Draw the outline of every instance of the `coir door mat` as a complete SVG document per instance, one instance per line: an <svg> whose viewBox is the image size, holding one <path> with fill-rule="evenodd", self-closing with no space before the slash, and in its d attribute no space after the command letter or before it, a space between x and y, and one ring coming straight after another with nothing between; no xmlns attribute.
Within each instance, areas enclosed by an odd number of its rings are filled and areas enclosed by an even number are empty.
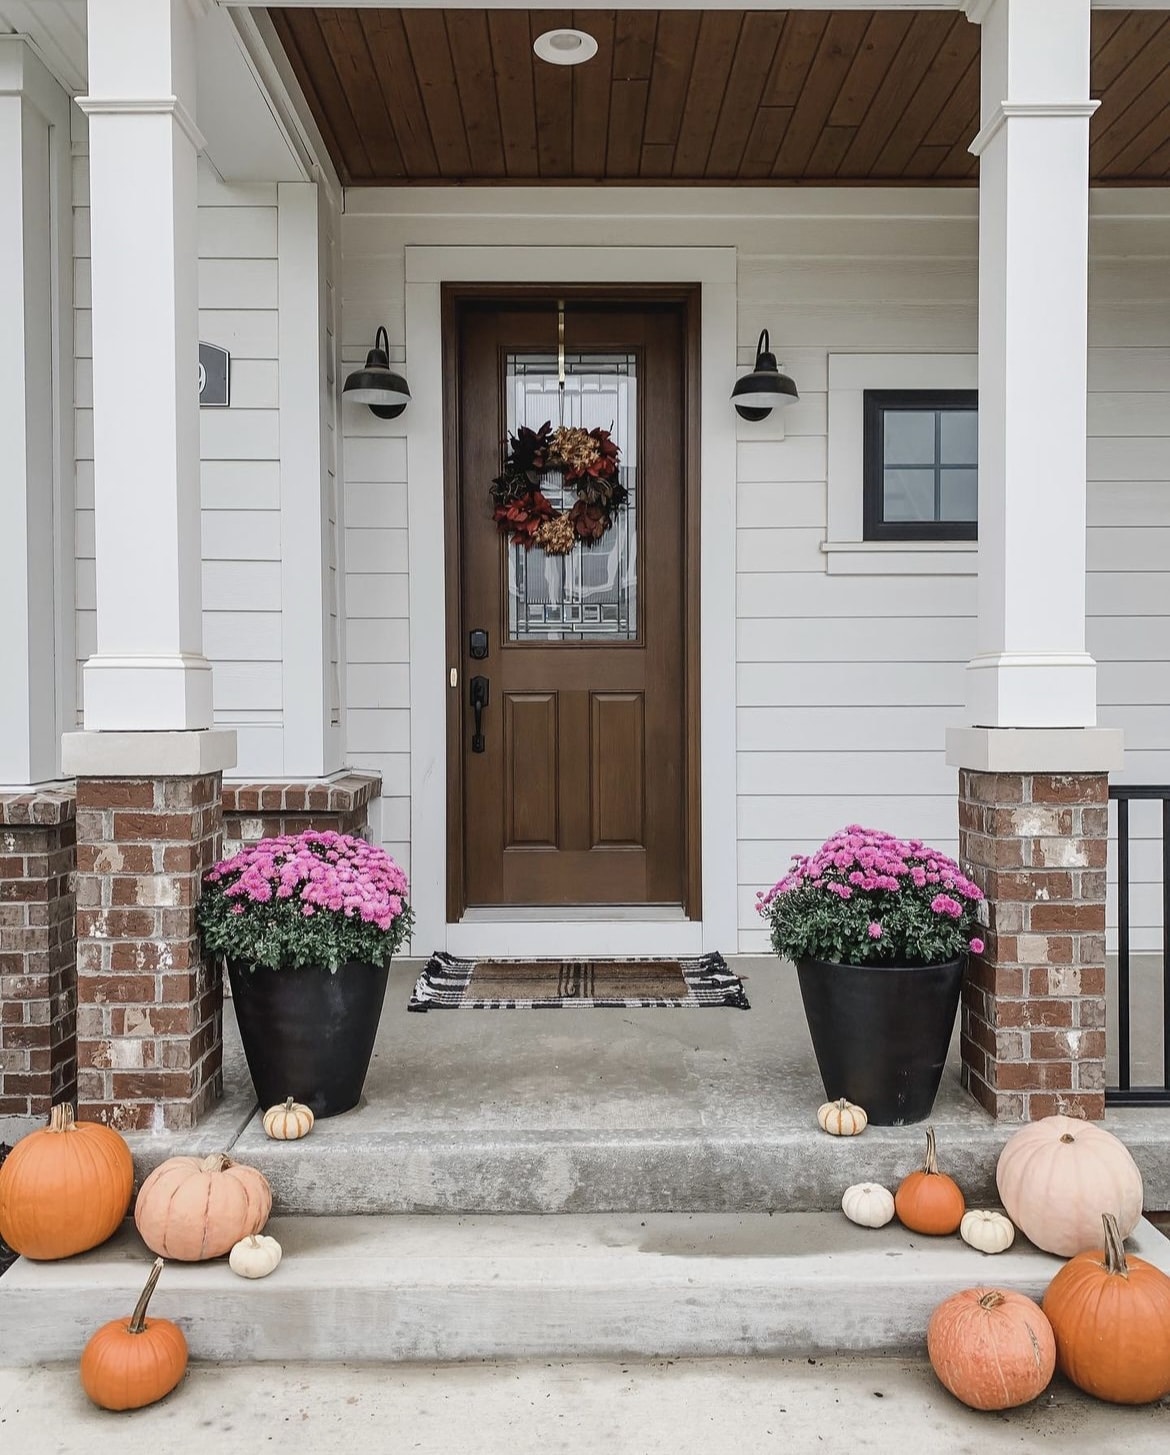
<svg viewBox="0 0 1170 1455"><path fill-rule="evenodd" d="M461 959L436 951L418 979L407 1009L414 1011L445 1008L491 1010L561 1008L750 1008L741 979L730 970L718 952L691 959L567 960L489 960Z"/></svg>

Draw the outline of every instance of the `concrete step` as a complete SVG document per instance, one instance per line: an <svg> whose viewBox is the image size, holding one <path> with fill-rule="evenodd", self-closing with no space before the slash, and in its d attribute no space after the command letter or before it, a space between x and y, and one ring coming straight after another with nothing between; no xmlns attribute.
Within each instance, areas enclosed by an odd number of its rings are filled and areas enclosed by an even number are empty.
<svg viewBox="0 0 1170 1455"><path fill-rule="evenodd" d="M739 958L733 965L746 979L753 1010L656 1011L578 1010L558 1013L405 1012L417 965L395 964L364 1096L355 1111L318 1122L311 1136L295 1144L274 1144L263 1132L230 1006L225 1009L225 1099L194 1130L130 1135L140 1179L167 1155L221 1151L261 1169L270 1180L280 1214L527 1214L617 1212L836 1212L845 1186L864 1180L892 1186L922 1161L925 1127L870 1128L858 1139L832 1139L818 1131L814 1114L824 1098L792 968L774 961ZM996 1201L994 1171L1001 1147L1015 1128L992 1121L961 1087L956 1050L946 1071L932 1115L944 1168L957 1178L972 1205ZM1148 1208L1170 1208L1170 1111L1156 1108L1111 1112L1106 1125L1128 1144L1144 1173Z"/></svg>
<svg viewBox="0 0 1170 1455"><path fill-rule="evenodd" d="M167 1265L151 1310L181 1323L195 1359L234 1361L392 1361L596 1357L666 1357L920 1350L930 1312L942 1298L964 1287L993 1284L1039 1297L1062 1262L1023 1243L993 1260L972 1251L957 1238L920 1238L895 1225L875 1231L856 1228L839 1214L451 1217L277 1218L269 1228L284 1247L284 1260L269 1279L253 1282L233 1276L224 1261L201 1265ZM130 1312L151 1258L129 1225L109 1245L58 1265L19 1262L0 1281L0 1366L77 1359L89 1333L104 1321ZM1131 1250L1170 1271L1170 1242L1144 1221L1131 1241Z"/></svg>

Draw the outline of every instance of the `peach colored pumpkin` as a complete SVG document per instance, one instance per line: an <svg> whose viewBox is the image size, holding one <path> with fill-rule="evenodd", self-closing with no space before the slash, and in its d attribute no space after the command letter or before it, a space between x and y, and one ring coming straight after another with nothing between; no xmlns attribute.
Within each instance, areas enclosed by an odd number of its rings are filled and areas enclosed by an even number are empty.
<svg viewBox="0 0 1170 1455"><path fill-rule="evenodd" d="M1097 1398L1121 1404L1145 1404L1170 1394L1170 1278L1155 1266L1137 1257L1127 1257L1115 1218L1104 1214L1104 1248L1077 1254L1056 1274L1044 1296L1043 1306L1055 1333L1059 1368L1075 1385Z"/></svg>
<svg viewBox="0 0 1170 1455"><path fill-rule="evenodd" d="M972 1408L982 1410L1002 1410L1028 1403L1042 1393L1052 1378L1056 1360L1056 1345L1052 1328L1043 1310L1028 1297L1011 1291L977 1288L958 1293L940 1304L931 1316L927 1333L928 1356L938 1378L954 1396Z"/></svg>
<svg viewBox="0 0 1170 1455"><path fill-rule="evenodd" d="M0 1168L0 1236L15 1251L33 1260L62 1259L90 1249L110 1239L127 1214L133 1189L133 1163L128 1146L118 1132L100 1123L76 1121L71 1104L53 1106L48 1125L22 1138Z"/></svg>
<svg viewBox="0 0 1170 1455"><path fill-rule="evenodd" d="M1020 1129L1008 1140L1000 1155L995 1176L1004 1208L1020 1230L1040 1249L1065 1257L1100 1246L1102 1213L1109 1212L1116 1218L1123 1239L1132 1232L1142 1214L1143 1188L1140 1171L1124 1144L1106 1130L1078 1119L1055 1115Z"/></svg>
<svg viewBox="0 0 1170 1455"><path fill-rule="evenodd" d="M237 1241L263 1229L270 1215L272 1200L269 1184L258 1170L234 1163L222 1153L205 1158L173 1157L159 1165L143 1183L135 1208L135 1224L148 1247L158 1255L182 1261L201 1261L227 1254Z"/></svg>

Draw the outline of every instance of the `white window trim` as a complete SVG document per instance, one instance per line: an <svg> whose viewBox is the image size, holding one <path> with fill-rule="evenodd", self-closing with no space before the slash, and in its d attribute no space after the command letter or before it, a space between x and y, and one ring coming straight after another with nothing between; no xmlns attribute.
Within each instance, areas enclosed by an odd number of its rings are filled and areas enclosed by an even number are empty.
<svg viewBox="0 0 1170 1455"><path fill-rule="evenodd" d="M973 390L978 388L978 354L855 354L829 354L828 368L828 538L821 546L828 574L933 575L977 574L978 544L974 541L865 541L863 528L864 458L864 392L868 389L942 389Z"/></svg>
<svg viewBox="0 0 1170 1455"><path fill-rule="evenodd" d="M449 688L445 621L445 554L441 512L435 516L443 485L443 405L441 286L443 282L639 283L680 282L701 284L700 625L702 918L698 921L633 920L619 917L591 924L572 923L571 942L577 954L691 954L738 944L736 916L735 553L736 429L727 395L736 371L736 250L722 247L652 247L407 245L406 254L406 340L414 400L405 417L409 459L411 786L411 871L415 946L444 947L455 953L535 955L563 952L571 910L564 921L446 922L446 698Z"/></svg>

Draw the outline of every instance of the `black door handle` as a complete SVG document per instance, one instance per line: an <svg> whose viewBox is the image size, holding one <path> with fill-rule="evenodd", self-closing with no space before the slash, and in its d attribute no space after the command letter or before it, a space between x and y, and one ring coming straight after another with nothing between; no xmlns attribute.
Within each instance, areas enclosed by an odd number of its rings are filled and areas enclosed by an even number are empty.
<svg viewBox="0 0 1170 1455"><path fill-rule="evenodd" d="M472 752L477 753L485 753L485 740L482 729L482 714L489 702L489 679L484 676L475 676L470 679L470 704L474 713L474 730L472 740Z"/></svg>

